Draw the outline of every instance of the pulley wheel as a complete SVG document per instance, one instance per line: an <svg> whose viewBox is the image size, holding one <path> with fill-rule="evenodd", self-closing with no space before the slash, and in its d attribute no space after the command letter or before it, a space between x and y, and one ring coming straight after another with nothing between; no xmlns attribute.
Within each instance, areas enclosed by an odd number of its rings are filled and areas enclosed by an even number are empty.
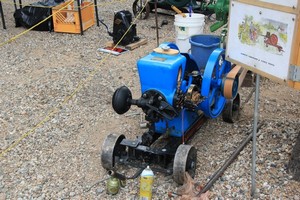
<svg viewBox="0 0 300 200"><path fill-rule="evenodd" d="M173 178L175 182L179 184L183 184L184 182L185 172L188 172L191 177L194 177L195 175L196 166L197 160L197 153L196 149L192 146L191 145L187 145L181 144L177 149L175 154L173 166Z"/></svg>
<svg viewBox="0 0 300 200"><path fill-rule="evenodd" d="M223 121L230 123L233 123L238 120L240 108L240 97L239 92L234 99L229 99L227 100L224 108L222 113L222 117Z"/></svg>
<svg viewBox="0 0 300 200"><path fill-rule="evenodd" d="M231 67L231 63L225 60L225 53L224 49L218 48L213 51L208 59L204 72L203 77L201 88L201 94L205 99L200 105L201 109L207 117L212 118L216 118L221 114L225 104L226 100L222 93L222 89L223 77L230 71Z"/></svg>
<svg viewBox="0 0 300 200"><path fill-rule="evenodd" d="M123 139L125 139L125 137L123 134L119 135L113 134L109 134L104 141L102 148L101 161L103 168L109 170L113 169L116 163L115 162L117 157L121 156L122 152L125 152L126 147L120 144Z"/></svg>
<svg viewBox="0 0 300 200"><path fill-rule="evenodd" d="M132 8L133 12L136 18L139 14L140 13L139 19L147 19L149 17L150 11L150 7L149 3L145 3L148 1L144 0L135 0L132 6Z"/></svg>
<svg viewBox="0 0 300 200"><path fill-rule="evenodd" d="M237 65L235 66L234 66L226 76L223 81L222 89L223 95L226 99L231 99L235 98L238 92L239 86L239 78L238 74L241 68L241 66Z"/></svg>

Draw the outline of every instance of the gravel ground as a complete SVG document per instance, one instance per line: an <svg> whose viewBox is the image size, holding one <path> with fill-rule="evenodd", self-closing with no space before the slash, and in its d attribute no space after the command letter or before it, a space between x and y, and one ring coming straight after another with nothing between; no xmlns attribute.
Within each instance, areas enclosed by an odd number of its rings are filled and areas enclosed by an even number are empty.
<svg viewBox="0 0 300 200"><path fill-rule="evenodd" d="M136 61L150 52L156 47L156 31L150 27L156 24L152 13L149 19L137 22L138 37L149 39L147 44L118 56L112 56L96 51L111 39L103 26L93 26L81 35L31 31L21 36L11 43L1 46L0 60L1 64L0 85L0 151L2 151L0 159L0 200L13 199L136 199L138 195L138 179L128 181L116 196L107 195L105 189L107 173L102 167L100 161L100 150L104 139L110 132L123 133L130 139L143 132L139 127L141 109L132 108L126 115L120 116L111 109L111 98L115 89L122 85L128 86L132 91L134 98L138 98L140 94L139 82L136 66ZM288 173L287 166L300 129L300 92L262 78L260 92L260 121L264 121L257 142L257 199L300 199L300 183L292 180L292 176ZM204 185L247 135L251 131L254 106L252 97L249 102L244 101L253 88L242 88L240 92L243 106L240 119L236 124L225 123L219 118L207 122L198 132L191 142L198 150L198 161L195 180ZM210 199L250 199L251 183L251 153L252 147L251 142L210 190ZM176 192L178 186L171 177L156 173L153 194L153 199L168 199L167 192ZM99 2L99 14L112 30L113 11L124 9L131 10L132 1L118 1L117 3L106 0ZM14 27L13 5L3 1L3 6L7 29L0 29L0 44L27 29ZM174 17L160 15L159 23L165 18L169 23L160 30L160 42L175 41ZM135 172L131 169L125 168L119 170L129 176Z"/></svg>

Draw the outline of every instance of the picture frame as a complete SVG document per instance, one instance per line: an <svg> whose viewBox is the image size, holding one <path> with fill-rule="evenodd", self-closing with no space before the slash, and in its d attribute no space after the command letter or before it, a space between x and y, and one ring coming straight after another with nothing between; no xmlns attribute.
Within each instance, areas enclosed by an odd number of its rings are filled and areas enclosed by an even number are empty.
<svg viewBox="0 0 300 200"><path fill-rule="evenodd" d="M274 6L275 0L270 0L252 1L250 2L242 0L230 1L230 8L227 40L226 47L226 59L249 70L278 82L286 84L296 89L300 89L300 54L299 43L300 39L299 22L299 10L298 1L291 0L287 5L290 6L297 3L296 7L283 7L278 5L285 3L287 1L279 0L276 1L278 7Z"/></svg>

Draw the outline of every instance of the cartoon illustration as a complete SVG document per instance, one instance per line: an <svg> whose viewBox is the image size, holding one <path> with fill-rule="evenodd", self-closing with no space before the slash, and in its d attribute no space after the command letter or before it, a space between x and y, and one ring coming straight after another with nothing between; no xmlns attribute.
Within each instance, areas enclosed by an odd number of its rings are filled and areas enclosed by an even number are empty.
<svg viewBox="0 0 300 200"><path fill-rule="evenodd" d="M239 25L238 33L238 37L241 42L242 43L247 45L254 46L268 52L280 55L284 52L284 47L287 42L287 24L269 19L264 18L259 21L255 21L253 16L245 15L242 21Z"/></svg>
<svg viewBox="0 0 300 200"><path fill-rule="evenodd" d="M254 25L252 21L251 21L249 30L250 36L250 40L254 42L258 41L257 40L258 35L257 34L257 30Z"/></svg>
<svg viewBox="0 0 300 200"><path fill-rule="evenodd" d="M273 34L270 34L270 32L267 32L266 37L265 35L265 39L264 41L266 45L267 48L269 44L270 45L276 47L277 47L277 48L279 52L284 51L282 47L277 44L278 43L278 39L277 35Z"/></svg>

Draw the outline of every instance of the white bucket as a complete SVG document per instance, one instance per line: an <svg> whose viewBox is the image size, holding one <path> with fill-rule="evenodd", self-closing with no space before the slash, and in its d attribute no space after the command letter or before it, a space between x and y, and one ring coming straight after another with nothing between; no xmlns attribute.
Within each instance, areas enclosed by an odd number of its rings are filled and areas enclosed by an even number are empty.
<svg viewBox="0 0 300 200"><path fill-rule="evenodd" d="M181 53L188 53L191 47L191 45L189 41L189 38L194 35L202 34L205 23L205 16L202 14L195 13L191 13L191 16L189 16L189 13L185 13L186 17L184 17L180 14L176 14L174 23L175 27L176 35L176 44L178 47Z"/></svg>

